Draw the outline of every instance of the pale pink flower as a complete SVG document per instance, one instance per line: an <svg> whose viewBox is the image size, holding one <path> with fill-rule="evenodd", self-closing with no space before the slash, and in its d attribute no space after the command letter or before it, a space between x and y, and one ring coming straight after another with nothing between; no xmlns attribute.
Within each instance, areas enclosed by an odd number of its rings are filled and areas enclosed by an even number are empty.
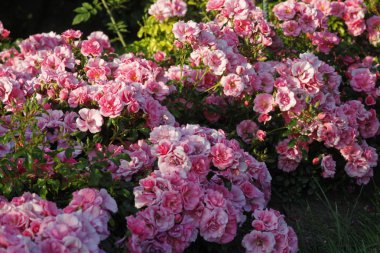
<svg viewBox="0 0 380 253"><path fill-rule="evenodd" d="M239 97L243 91L245 87L245 85L242 79L239 75L233 74L228 74L227 76L223 76L220 81L221 84L223 88L223 91L226 96Z"/></svg>
<svg viewBox="0 0 380 253"><path fill-rule="evenodd" d="M367 174L371 169L370 165L368 163L367 159L363 158L365 157L361 157L350 161L348 161L345 166L345 170L347 174L351 177L362 177L367 175Z"/></svg>
<svg viewBox="0 0 380 253"><path fill-rule="evenodd" d="M255 230L243 237L242 244L244 248L245 248L247 253L272 253L274 249L275 243L275 238L273 234L268 232L264 232L256 231Z"/></svg>
<svg viewBox="0 0 380 253"><path fill-rule="evenodd" d="M184 209L187 210L193 210L198 206L200 199L203 194L202 190L197 184L189 183L188 184L184 184L181 188L181 195Z"/></svg>
<svg viewBox="0 0 380 253"><path fill-rule="evenodd" d="M318 127L317 134L318 138L322 141L324 141L324 144L329 147L333 147L338 144L338 143L340 139L339 131L335 124L331 123L324 123Z"/></svg>
<svg viewBox="0 0 380 253"><path fill-rule="evenodd" d="M252 21L250 20L243 20L235 19L233 25L234 23L234 31L235 31L237 35L242 36L244 37L249 36L252 34L253 27L252 26Z"/></svg>
<svg viewBox="0 0 380 253"><path fill-rule="evenodd" d="M291 91L286 87L280 87L279 89L278 87L277 93L275 99L276 104L278 105L281 111L287 111L289 110L296 105L297 101L295 100L294 93Z"/></svg>
<svg viewBox="0 0 380 253"><path fill-rule="evenodd" d="M10 78L3 76L4 77L0 77L0 98L3 103L7 102L11 93L13 89L14 85L11 78Z"/></svg>
<svg viewBox="0 0 380 253"><path fill-rule="evenodd" d="M62 38L63 38L67 41L75 39L79 39L82 35L82 32L79 30L78 30L69 29L65 31L61 34Z"/></svg>
<svg viewBox="0 0 380 253"><path fill-rule="evenodd" d="M305 60L300 60L302 61L296 61L293 65L292 63L291 71L293 76L297 77L300 82L303 83L307 83L314 78L315 71L313 67L309 62Z"/></svg>
<svg viewBox="0 0 380 253"><path fill-rule="evenodd" d="M203 62L206 66L210 68L213 74L218 75L222 75L226 68L228 61L223 51L219 50L214 50L216 51L208 51L208 52L203 60Z"/></svg>
<svg viewBox="0 0 380 253"><path fill-rule="evenodd" d="M103 118L100 113L99 111L100 110L83 108L84 109L79 110L79 112L80 118L77 118L76 121L77 126L82 132L86 132L88 130L92 133L96 133L101 131L101 128L103 124Z"/></svg>
<svg viewBox="0 0 380 253"><path fill-rule="evenodd" d="M172 31L176 39L177 39L181 42L190 42L194 40L195 40L196 36L199 34L200 30L197 23L193 22L194 21L189 21L186 23L182 21L179 21L173 25L173 27Z"/></svg>
<svg viewBox="0 0 380 253"><path fill-rule="evenodd" d="M169 176L178 173L181 177L186 178L188 172L191 168L191 161L187 155L184 151L183 147L179 146L177 146L173 151L164 156L160 156L158 161L158 165L160 172L161 170L162 175L166 175Z"/></svg>
<svg viewBox="0 0 380 253"><path fill-rule="evenodd" d="M339 37L334 33L326 32L316 32L311 36L312 42L312 44L317 46L317 50L320 52L327 54L329 53L332 48L336 45L339 45L340 41Z"/></svg>
<svg viewBox="0 0 380 253"><path fill-rule="evenodd" d="M293 1L288 1L284 2L281 2L273 7L273 12L279 20L292 20L296 13L295 9L295 5Z"/></svg>

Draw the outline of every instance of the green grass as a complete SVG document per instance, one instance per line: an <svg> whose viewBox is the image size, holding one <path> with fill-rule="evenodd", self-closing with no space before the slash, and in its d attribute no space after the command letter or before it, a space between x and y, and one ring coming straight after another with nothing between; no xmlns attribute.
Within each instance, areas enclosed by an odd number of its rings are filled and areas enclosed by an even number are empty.
<svg viewBox="0 0 380 253"><path fill-rule="evenodd" d="M315 201L304 201L301 205L303 209L297 206L299 219L291 224L295 227L299 240L300 252L311 253L380 253L380 190L375 187L374 192L370 195L369 199L365 199L361 191L357 194L345 194L334 199L330 195L329 198L320 187L320 193Z"/></svg>

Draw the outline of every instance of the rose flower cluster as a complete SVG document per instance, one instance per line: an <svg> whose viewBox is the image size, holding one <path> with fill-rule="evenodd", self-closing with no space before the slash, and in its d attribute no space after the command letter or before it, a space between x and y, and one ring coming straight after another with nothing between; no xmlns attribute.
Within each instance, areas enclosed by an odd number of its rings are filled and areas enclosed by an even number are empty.
<svg viewBox="0 0 380 253"><path fill-rule="evenodd" d="M131 252L181 252L196 240L198 234L207 241L226 244L235 238L238 226L246 220L245 213L255 211L256 222L270 226L268 232L263 232L266 237L268 233L272 241L267 245L262 245L264 252L297 252L297 245L293 230L289 228L277 212L274 217L264 214L258 214L265 208L270 196L270 185L271 177L264 163L258 161L242 150L236 140L228 140L222 130L218 131L196 125L187 125L182 127L162 126L153 129L150 136L151 150L158 162L157 167L149 176L140 180L139 185L134 188L135 206L141 210L134 216L127 217L128 229L133 233L128 242L128 247ZM258 248L254 240L247 240L243 247ZM262 231L257 224L254 229ZM277 251L272 251L276 245Z"/></svg>
<svg viewBox="0 0 380 253"><path fill-rule="evenodd" d="M313 45L317 46L317 50L323 53L328 54L332 47L339 44L340 40L337 34L329 32L328 22L330 17L335 17L344 21L347 27L348 33L353 36L358 36L364 33L365 30L368 30L368 39L375 47L379 40L379 33L376 27L379 27L379 16L373 16L366 21L365 16L367 9L363 0L332 1L326 0L298 1L287 0L289 1L281 2L274 6L273 11L275 15L281 23L280 25L285 36L297 37L302 33L306 33L311 40Z"/></svg>
<svg viewBox="0 0 380 253"><path fill-rule="evenodd" d="M199 92L207 91L210 95L203 99L203 104L216 106L220 112L210 112L205 107L203 116L211 122L217 122L227 106L234 106L233 100L238 104L250 97L253 102L253 111L258 114L257 122L265 125L272 120L271 114L280 112L285 124L296 123L294 128L301 130L278 143L276 150L278 154L278 168L287 172L294 171L303 159L303 155L308 153L308 146L314 141L325 143L326 148L334 148L340 151L342 156L347 162L346 171L349 176L356 178L358 183L368 183L372 170L377 164L377 155L373 148L366 149L371 159L361 166L352 166L352 162L358 160L342 151L360 143L362 139L372 138L378 135L379 123L374 109L368 109L358 100L342 101L340 91L342 78L333 67L320 60L314 54L308 53L300 54L299 58L292 59L288 58L281 61L257 62L251 64L241 51L239 35L232 22L222 23L215 22L201 23L179 21L173 27L173 32L181 47L189 44L192 50L188 58L188 65L180 66L171 66L166 73L169 79L183 83L187 87L194 88ZM242 121L237 127L237 134L246 142L250 142L254 138L263 141L267 134L253 121L248 119ZM359 74L352 76L351 85L362 86L353 90L370 90L375 93L376 75L367 69L361 68L362 74L352 66L352 72ZM327 154L319 154L325 158L321 164L322 176L331 177L335 174L335 162L332 157ZM214 1L210 0L208 4L218 11L229 7L230 0L223 3L216 7ZM349 107L355 108L353 115L346 113ZM288 14L286 7L279 7L285 9L281 13ZM243 9L245 14L251 9ZM234 11L241 10L235 7ZM243 4L244 0L237 3ZM328 164L327 157L331 160Z"/></svg>
<svg viewBox="0 0 380 253"><path fill-rule="evenodd" d="M4 199L0 199L0 251L3 252L63 252L103 252L99 247L99 243L109 236L107 225L111 213L117 212L117 206L115 201L104 189L98 190L89 188L85 188L73 193L73 200L63 209L59 209L54 202L49 201L42 199L37 195L26 192L22 196L13 198L10 202Z"/></svg>

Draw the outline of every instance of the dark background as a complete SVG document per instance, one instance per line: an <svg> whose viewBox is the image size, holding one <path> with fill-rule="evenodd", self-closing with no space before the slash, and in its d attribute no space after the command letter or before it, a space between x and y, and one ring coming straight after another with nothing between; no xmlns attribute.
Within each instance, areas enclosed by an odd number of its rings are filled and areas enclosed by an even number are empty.
<svg viewBox="0 0 380 253"><path fill-rule="evenodd" d="M11 31L11 39L21 38L25 38L33 34L52 31L60 33L70 28L79 29L86 35L94 31L101 30L111 37L115 37L107 30L106 23L110 21L104 11L98 14L85 23L73 26L72 21L75 15L73 11L77 7L81 6L84 0L0 0L0 19L3 23L5 28ZM124 37L126 41L132 41L136 39L136 34L139 28L138 23L144 14L144 9L150 4L151 0L130 0L125 4L126 8L123 10L119 10L115 15L117 20L124 20L127 25L128 32ZM91 4L92 0L87 1Z"/></svg>

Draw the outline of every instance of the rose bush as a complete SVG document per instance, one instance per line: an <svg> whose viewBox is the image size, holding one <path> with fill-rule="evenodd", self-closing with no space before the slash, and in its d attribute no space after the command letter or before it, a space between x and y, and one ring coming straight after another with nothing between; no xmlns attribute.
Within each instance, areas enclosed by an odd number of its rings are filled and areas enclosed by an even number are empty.
<svg viewBox="0 0 380 253"><path fill-rule="evenodd" d="M118 53L105 33L98 31L84 37L80 31L70 29L59 35L53 32L33 35L10 46L6 43L0 54L0 191L3 196L0 202L0 232L6 240L0 243L0 250L19 252L94 252L124 250L135 252L183 252L196 242L236 245L247 252L298 252L297 236L281 214L267 206L271 196L271 175L288 175L301 185L305 182L296 172L306 171L306 183L318 174L325 178L354 179L357 184L368 184L378 163L377 143L380 130L378 115L379 79L379 60L376 55L379 38L379 16L371 15L363 1L287 1L276 3L269 14L249 0L214 0L194 2L160 0L150 6L140 34L147 36L127 47L131 52ZM7 41L10 34L0 22L0 41ZM356 55L346 53L353 47L362 49ZM276 180L273 187L281 187Z"/></svg>

